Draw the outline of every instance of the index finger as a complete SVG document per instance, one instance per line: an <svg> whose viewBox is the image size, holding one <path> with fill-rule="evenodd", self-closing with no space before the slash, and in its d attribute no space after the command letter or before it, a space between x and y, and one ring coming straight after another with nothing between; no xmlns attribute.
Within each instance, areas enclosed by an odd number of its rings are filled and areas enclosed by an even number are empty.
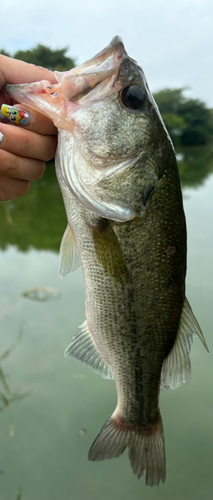
<svg viewBox="0 0 213 500"><path fill-rule="evenodd" d="M0 104L6 103L9 104L13 104L15 101L8 96L7 95L4 90L4 87L6 83L18 84L23 83L32 83L36 81L47 80L52 84L57 83L56 78L53 72L44 68L40 67L18 60L5 56L0 54Z"/></svg>
<svg viewBox="0 0 213 500"><path fill-rule="evenodd" d="M14 84L27 83L31 83L37 81L44 80L48 80L52 84L57 83L56 77L53 72L44 68L15 59L2 55L0 55L0 89L3 88L6 83Z"/></svg>

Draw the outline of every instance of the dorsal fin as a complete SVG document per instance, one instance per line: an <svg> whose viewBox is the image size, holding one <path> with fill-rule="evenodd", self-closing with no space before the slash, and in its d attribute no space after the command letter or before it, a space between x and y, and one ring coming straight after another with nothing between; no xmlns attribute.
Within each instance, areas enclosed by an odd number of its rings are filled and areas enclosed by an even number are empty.
<svg viewBox="0 0 213 500"><path fill-rule="evenodd" d="M68 223L61 242L59 258L60 258L59 275L62 277L66 276L69 272L73 271L78 268L81 264L78 251L76 240L72 230Z"/></svg>
<svg viewBox="0 0 213 500"><path fill-rule="evenodd" d="M208 348L201 330L198 323L186 298L185 298L176 340L169 354L165 359L163 364L161 376L161 389L169 389L167 388L175 389L179 387L184 383L187 383L191 377L191 365L189 355L194 336L198 336L208 352Z"/></svg>

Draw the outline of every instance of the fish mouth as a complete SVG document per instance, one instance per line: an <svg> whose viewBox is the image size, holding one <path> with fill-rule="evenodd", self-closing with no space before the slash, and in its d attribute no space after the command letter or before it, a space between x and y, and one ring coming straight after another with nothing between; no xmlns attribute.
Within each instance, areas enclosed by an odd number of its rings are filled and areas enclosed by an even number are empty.
<svg viewBox="0 0 213 500"><path fill-rule="evenodd" d="M127 55L121 38L117 36L112 39L109 45L91 59L71 71L66 75L64 75L61 81L61 87L64 95L69 101L74 102L80 99L87 94L100 83L113 75L120 66L123 60Z"/></svg>
<svg viewBox="0 0 213 500"><path fill-rule="evenodd" d="M9 84L5 85L4 90L8 95L22 104L28 105L38 111L52 119L56 127L73 132L74 122L72 119L72 113L84 104L79 101L104 80L108 81L112 76L115 80L122 62L127 56L122 40L119 36L115 36L107 47L93 57L81 65L67 72L54 72L59 83L52 85L47 81L36 82L29 84L25 84L13 85Z"/></svg>

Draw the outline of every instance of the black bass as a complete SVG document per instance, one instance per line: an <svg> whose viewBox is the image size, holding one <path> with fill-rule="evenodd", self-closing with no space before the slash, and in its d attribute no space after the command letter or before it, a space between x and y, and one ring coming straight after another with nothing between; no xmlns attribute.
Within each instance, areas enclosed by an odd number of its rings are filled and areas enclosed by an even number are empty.
<svg viewBox="0 0 213 500"><path fill-rule="evenodd" d="M174 150L140 66L128 56L120 38L116 36L106 48L89 61L67 73L56 72L58 84L52 85L45 81L28 85L6 86L6 92L15 99L38 110L52 119L58 128L58 146L56 160L56 172L63 196L68 222L61 246L60 275L65 275L82 263L86 297L86 321L66 351L66 355L82 360L105 378L115 378L117 393L117 407L98 435L89 452L89 460L101 460L120 456L127 447L133 472L139 477L146 473L146 485L156 485L165 480L166 471L163 427L159 407L159 389L177 388L190 379L190 366L189 353L194 334L198 335L207 349L203 335L185 296L186 250L186 230L179 176Z"/></svg>

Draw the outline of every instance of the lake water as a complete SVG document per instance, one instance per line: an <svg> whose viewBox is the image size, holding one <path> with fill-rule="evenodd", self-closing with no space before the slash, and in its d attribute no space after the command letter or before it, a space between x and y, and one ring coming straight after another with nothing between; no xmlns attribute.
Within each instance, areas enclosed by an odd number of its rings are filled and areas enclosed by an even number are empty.
<svg viewBox="0 0 213 500"><path fill-rule="evenodd" d="M79 361L64 358L63 352L84 320L84 292L81 268L62 280L58 275L58 249L66 223L62 201L54 175L53 166L48 165L46 175L33 185L29 193L15 202L0 205L0 408L0 494L0 500L172 500L208 500L212 498L213 484L213 366L212 362L213 340L213 182L212 167L204 155L203 169L196 162L199 154L195 152L181 158L180 169L184 187L184 201L188 231L188 254L187 297L203 330L210 352L206 352L198 338L194 340L191 356L192 368L192 378L189 384L175 391L166 391L161 394L160 403L166 441L167 475L165 484L155 488L146 487L142 478L138 481L132 472L126 451L120 458L102 462L89 462L87 456L89 448L104 423L113 411L116 403L116 394L114 382L103 379ZM48 295L48 300L32 300L22 294L38 286L47 286L58 290L61 295L56 297Z"/></svg>

